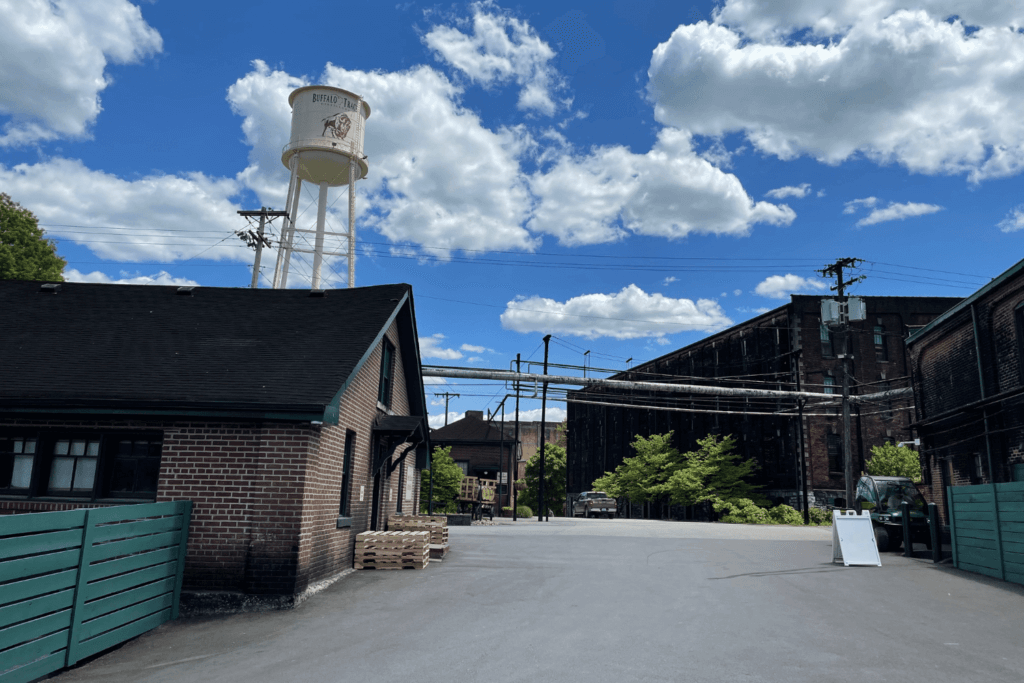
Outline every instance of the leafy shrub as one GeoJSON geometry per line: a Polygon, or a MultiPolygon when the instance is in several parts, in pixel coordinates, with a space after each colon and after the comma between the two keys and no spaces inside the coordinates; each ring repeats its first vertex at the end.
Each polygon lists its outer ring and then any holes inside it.
{"type": "Polygon", "coordinates": [[[789,505],[782,504],[768,510],[768,517],[771,524],[799,525],[803,525],[803,517],[801,513],[789,505]]]}
{"type": "Polygon", "coordinates": [[[809,517],[812,525],[827,525],[831,526],[832,522],[832,516],[829,511],[815,507],[809,507],[809,517]]]}
{"type": "Polygon", "coordinates": [[[518,505],[516,508],[516,515],[519,517],[532,517],[534,513],[530,507],[526,505],[518,505]]]}
{"type": "Polygon", "coordinates": [[[722,515],[718,521],[726,523],[753,524],[765,524],[770,523],[768,511],[760,507],[750,499],[741,498],[730,501],[716,500],[713,504],[715,511],[722,515]]]}

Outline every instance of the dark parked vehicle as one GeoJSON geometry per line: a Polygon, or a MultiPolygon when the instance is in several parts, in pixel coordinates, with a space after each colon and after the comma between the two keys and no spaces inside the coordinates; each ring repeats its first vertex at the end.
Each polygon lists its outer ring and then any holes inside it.
{"type": "Polygon", "coordinates": [[[868,475],[860,478],[857,487],[857,496],[854,509],[870,510],[878,551],[883,552],[888,550],[897,551],[903,543],[902,504],[905,500],[909,504],[910,516],[911,542],[924,542],[931,550],[931,539],[926,502],[916,488],[912,480],[906,477],[893,477],[868,475]]]}

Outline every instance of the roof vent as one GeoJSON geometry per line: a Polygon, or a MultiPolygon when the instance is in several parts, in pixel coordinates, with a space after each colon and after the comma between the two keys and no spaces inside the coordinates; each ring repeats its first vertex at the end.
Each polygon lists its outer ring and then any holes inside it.
{"type": "Polygon", "coordinates": [[[323,298],[327,295],[327,290],[323,289],[311,289],[309,295],[310,297],[323,298]]]}
{"type": "Polygon", "coordinates": [[[40,286],[39,292],[44,293],[55,294],[59,292],[62,287],[62,283],[45,283],[40,286]]]}
{"type": "Polygon", "coordinates": [[[189,296],[193,296],[193,291],[197,286],[179,286],[176,290],[176,295],[189,296]]]}

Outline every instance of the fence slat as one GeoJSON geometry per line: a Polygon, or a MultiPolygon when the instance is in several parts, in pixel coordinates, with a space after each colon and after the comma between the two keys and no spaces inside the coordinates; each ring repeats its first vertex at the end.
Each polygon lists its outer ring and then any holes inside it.
{"type": "Polygon", "coordinates": [[[985,549],[961,545],[960,550],[960,558],[963,563],[973,564],[993,569],[995,571],[1000,571],[1001,563],[1001,558],[996,549],[985,549]]]}
{"type": "Polygon", "coordinates": [[[992,550],[993,552],[996,548],[996,542],[994,539],[982,538],[975,538],[967,537],[962,535],[959,539],[961,552],[967,552],[970,548],[977,549],[992,550]]]}
{"type": "Polygon", "coordinates": [[[19,645],[66,628],[70,625],[71,617],[70,609],[65,611],[41,617],[31,621],[25,622],[0,630],[0,650],[19,645]]]}
{"type": "Polygon", "coordinates": [[[0,608],[0,629],[15,623],[29,620],[53,612],[70,608],[73,602],[74,594],[73,589],[68,589],[61,592],[34,598],[0,608]]]}
{"type": "Polygon", "coordinates": [[[175,575],[177,562],[168,562],[93,583],[84,587],[85,600],[89,601],[115,593],[133,588],[156,580],[175,575]]]}
{"type": "Polygon", "coordinates": [[[101,526],[95,530],[94,543],[99,543],[113,540],[130,538],[181,529],[182,519],[180,515],[173,516],[101,526]]]}
{"type": "Polygon", "coordinates": [[[173,597],[173,591],[171,591],[142,602],[82,623],[78,636],[83,641],[87,641],[99,635],[153,614],[170,608],[173,597]]]}
{"type": "Polygon", "coordinates": [[[80,558],[80,549],[74,549],[45,555],[15,560],[6,561],[0,564],[0,582],[5,582],[37,575],[55,572],[77,566],[80,558]]]}
{"type": "Polygon", "coordinates": [[[995,518],[993,510],[993,503],[988,504],[989,510],[987,511],[965,511],[960,509],[958,504],[958,520],[965,521],[977,521],[991,524],[995,518]]]}
{"type": "Polygon", "coordinates": [[[84,658],[124,641],[142,634],[169,620],[171,610],[168,609],[99,636],[80,645],[80,658],[84,658]]]}
{"type": "Polygon", "coordinates": [[[74,569],[69,569],[62,572],[20,581],[13,583],[5,584],[0,592],[0,605],[16,602],[66,588],[74,587],[78,571],[74,569]]]}
{"type": "Polygon", "coordinates": [[[115,594],[86,604],[84,618],[86,620],[101,616],[118,609],[123,608],[166,593],[173,593],[175,585],[174,577],[168,577],[159,581],[127,591],[115,594]]]}
{"type": "Polygon", "coordinates": [[[23,556],[33,555],[78,547],[81,545],[82,535],[80,529],[73,529],[46,533],[39,533],[27,536],[6,537],[0,540],[0,560],[23,556]]]}
{"type": "MultiPolygon", "coordinates": [[[[172,546],[176,548],[179,544],[181,531],[169,532],[107,543],[94,547],[90,555],[93,568],[101,565],[94,564],[110,559],[156,549],[172,546]]],[[[92,580],[91,576],[86,580],[92,580]]]]}
{"type": "Polygon", "coordinates": [[[0,537],[76,528],[81,528],[84,524],[86,510],[71,510],[69,511],[33,513],[6,515],[0,516],[0,537]]]}
{"type": "Polygon", "coordinates": [[[993,578],[1000,578],[1000,570],[970,563],[965,561],[961,561],[960,569],[989,576],[993,578]]]}
{"type": "Polygon", "coordinates": [[[101,508],[90,510],[90,524],[101,525],[115,522],[131,520],[139,520],[149,517],[158,517],[181,514],[183,501],[135,504],[101,508]]]}
{"type": "Polygon", "coordinates": [[[89,569],[87,580],[96,581],[120,574],[171,561],[176,561],[178,557],[178,546],[173,546],[124,557],[92,565],[89,569]]]}
{"type": "Polygon", "coordinates": [[[0,683],[27,683],[59,669],[63,667],[65,656],[64,650],[60,650],[42,659],[37,660],[18,668],[0,674],[0,683]]]}

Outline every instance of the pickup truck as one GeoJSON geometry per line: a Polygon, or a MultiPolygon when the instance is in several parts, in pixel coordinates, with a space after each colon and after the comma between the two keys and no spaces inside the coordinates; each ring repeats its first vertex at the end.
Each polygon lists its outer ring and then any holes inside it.
{"type": "Polygon", "coordinates": [[[616,512],[616,503],[615,499],[608,497],[606,493],[599,491],[589,491],[581,493],[580,497],[573,503],[573,517],[580,516],[586,518],[604,516],[611,518],[615,516],[616,512]]]}

